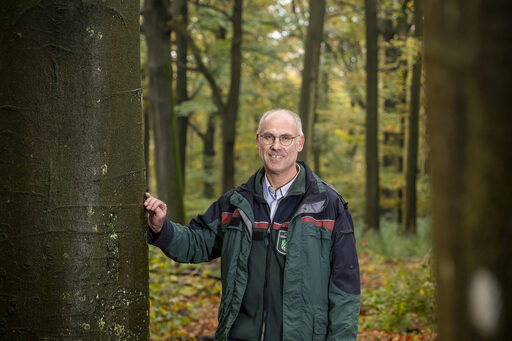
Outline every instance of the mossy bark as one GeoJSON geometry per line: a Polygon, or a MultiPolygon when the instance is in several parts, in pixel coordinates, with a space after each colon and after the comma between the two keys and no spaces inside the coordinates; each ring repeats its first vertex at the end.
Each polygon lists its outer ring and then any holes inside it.
{"type": "Polygon", "coordinates": [[[139,44],[139,1],[132,1],[22,0],[6,2],[0,14],[0,123],[1,152],[0,208],[0,339],[13,340],[56,339],[62,340],[133,339],[139,340],[148,338],[148,264],[144,217],[142,206],[145,182],[141,104],[139,44]]]}

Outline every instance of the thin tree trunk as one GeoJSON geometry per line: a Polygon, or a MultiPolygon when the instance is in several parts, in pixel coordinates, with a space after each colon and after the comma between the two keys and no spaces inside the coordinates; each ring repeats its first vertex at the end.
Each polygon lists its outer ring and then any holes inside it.
{"type": "MultiPolygon", "coordinates": [[[[321,141],[315,140],[316,141],[311,141],[313,145],[312,151],[313,163],[313,168],[315,173],[320,177],[321,177],[321,162],[322,146],[321,141]]],[[[314,122],[314,123],[318,122],[318,114],[315,109],[314,122]]]]}
{"type": "Polygon", "coordinates": [[[58,340],[149,339],[148,270],[148,253],[145,235],[146,227],[142,204],[145,182],[141,104],[139,38],[139,1],[124,1],[114,8],[100,1],[57,0],[35,1],[21,0],[4,4],[0,17],[0,131],[2,158],[0,164],[0,340],[58,340]]]}
{"type": "Polygon", "coordinates": [[[365,219],[368,228],[378,230],[380,214],[379,205],[379,174],[378,151],[378,58],[377,39],[378,35],[377,26],[377,15],[376,0],[365,0],[366,12],[366,45],[367,51],[366,72],[367,76],[366,83],[367,94],[366,117],[366,186],[365,190],[366,196],[365,219]]]}
{"type": "Polygon", "coordinates": [[[241,66],[242,58],[241,54],[242,36],[242,12],[243,0],[234,0],[232,19],[233,27],[233,35],[231,45],[231,57],[230,72],[231,76],[228,100],[225,110],[221,111],[222,123],[223,167],[222,180],[223,192],[226,192],[234,187],[234,178],[235,174],[234,167],[234,150],[236,131],[236,124],[238,116],[239,101],[241,74],[241,66]]]}
{"type": "Polygon", "coordinates": [[[416,234],[416,225],[417,211],[416,213],[417,198],[416,187],[418,154],[419,124],[420,95],[422,66],[421,63],[421,57],[417,56],[418,59],[413,66],[411,86],[411,97],[409,121],[409,132],[407,150],[406,180],[405,193],[405,211],[404,230],[408,233],[416,234]]]}
{"type": "Polygon", "coordinates": [[[176,118],[173,111],[172,94],[172,68],[170,56],[170,29],[168,22],[170,18],[168,4],[163,0],[146,0],[144,4],[144,23],[143,30],[147,43],[148,72],[149,78],[148,94],[150,105],[150,111],[152,115],[153,131],[155,150],[155,163],[158,197],[168,204],[168,217],[177,222],[183,223],[185,219],[183,197],[183,186],[178,146],[178,140],[176,122],[176,118]]]}
{"type": "MultiPolygon", "coordinates": [[[[177,58],[176,94],[176,103],[178,105],[188,100],[187,83],[187,51],[188,47],[186,34],[185,36],[181,30],[176,30],[177,58]]],[[[178,140],[181,170],[183,187],[184,187],[186,183],[185,179],[186,153],[188,124],[189,116],[177,116],[177,122],[178,140]]],[[[175,0],[174,4],[176,7],[176,20],[184,27],[188,27],[188,5],[187,0],[175,0]]]]}
{"type": "MultiPolygon", "coordinates": [[[[411,85],[410,111],[409,120],[409,131],[407,151],[406,179],[405,196],[405,211],[404,230],[408,233],[416,233],[416,227],[417,213],[416,209],[417,201],[416,182],[417,178],[418,166],[419,122],[420,100],[422,65],[421,51],[419,51],[417,56],[415,56],[415,61],[413,65],[411,85]]],[[[415,35],[417,39],[422,39],[422,18],[423,16],[421,0],[414,0],[414,7],[415,35]]]]}
{"type": "Polygon", "coordinates": [[[149,109],[147,103],[143,102],[142,111],[143,109],[144,127],[144,155],[146,174],[146,191],[149,191],[149,187],[150,159],[150,125],[151,127],[149,109]]]}
{"type": "Polygon", "coordinates": [[[203,169],[204,173],[203,182],[203,197],[208,198],[214,198],[215,194],[214,190],[213,177],[214,170],[215,144],[214,140],[216,127],[215,124],[215,117],[217,113],[213,112],[208,115],[206,130],[203,134],[197,126],[190,122],[190,126],[196,133],[202,141],[203,145],[203,169]]]}
{"type": "Polygon", "coordinates": [[[214,142],[215,134],[215,114],[213,113],[208,116],[207,129],[204,135],[203,160],[203,166],[205,174],[204,189],[203,193],[204,197],[209,198],[214,198],[215,196],[214,184],[212,180],[214,171],[215,146],[215,140],[214,142]]]}
{"type": "Polygon", "coordinates": [[[436,254],[439,340],[505,340],[510,338],[509,326],[512,322],[512,269],[509,262],[512,257],[512,223],[510,205],[512,201],[512,154],[510,150],[512,144],[509,83],[512,76],[512,24],[510,20],[512,5],[510,1],[491,1],[435,0],[430,2],[425,18],[425,56],[427,76],[427,109],[430,126],[434,225],[436,254]]]}
{"type": "MultiPolygon", "coordinates": [[[[321,72],[320,85],[321,85],[320,90],[317,94],[318,99],[316,102],[318,107],[320,107],[328,109],[329,105],[329,67],[330,63],[322,62],[323,67],[321,72]]],[[[313,142],[313,161],[315,173],[320,177],[322,177],[321,168],[321,156],[323,152],[323,147],[325,143],[324,138],[320,139],[317,134],[313,142]]],[[[319,116],[317,110],[315,110],[315,115],[314,124],[319,124],[319,116]]],[[[324,60],[326,59],[326,55],[324,53],[324,60]]]]}
{"type": "Polygon", "coordinates": [[[299,157],[307,163],[311,157],[313,149],[313,133],[316,96],[320,61],[320,49],[323,33],[325,6],[325,0],[309,0],[309,9],[310,15],[305,44],[305,50],[301,89],[299,103],[299,112],[302,122],[304,135],[310,141],[304,145],[304,148],[299,157]]]}

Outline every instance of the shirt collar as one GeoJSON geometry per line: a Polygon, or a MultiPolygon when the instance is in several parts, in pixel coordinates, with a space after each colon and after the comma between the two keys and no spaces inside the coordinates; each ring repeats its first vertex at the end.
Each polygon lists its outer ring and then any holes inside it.
{"type": "Polygon", "coordinates": [[[288,192],[291,186],[297,177],[300,171],[300,167],[297,166],[298,171],[294,178],[291,180],[286,184],[274,192],[274,191],[268,180],[266,173],[263,180],[263,191],[264,199],[268,201],[269,199],[272,200],[278,200],[285,196],[288,192]]]}

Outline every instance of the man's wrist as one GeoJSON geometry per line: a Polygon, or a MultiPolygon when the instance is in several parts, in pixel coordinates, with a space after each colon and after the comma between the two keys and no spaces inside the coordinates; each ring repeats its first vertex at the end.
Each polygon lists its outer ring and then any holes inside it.
{"type": "Polygon", "coordinates": [[[148,243],[153,245],[159,247],[164,250],[169,244],[172,241],[174,233],[174,228],[172,223],[167,219],[165,219],[164,223],[160,232],[158,233],[154,232],[150,227],[148,233],[148,243]]]}

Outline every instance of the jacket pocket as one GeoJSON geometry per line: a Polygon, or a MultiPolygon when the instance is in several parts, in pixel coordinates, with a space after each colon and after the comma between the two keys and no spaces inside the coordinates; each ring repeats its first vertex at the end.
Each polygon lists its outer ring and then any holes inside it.
{"type": "Polygon", "coordinates": [[[325,340],[327,335],[327,331],[328,321],[326,314],[317,314],[315,317],[314,321],[313,332],[313,340],[316,341],[325,340]]]}

